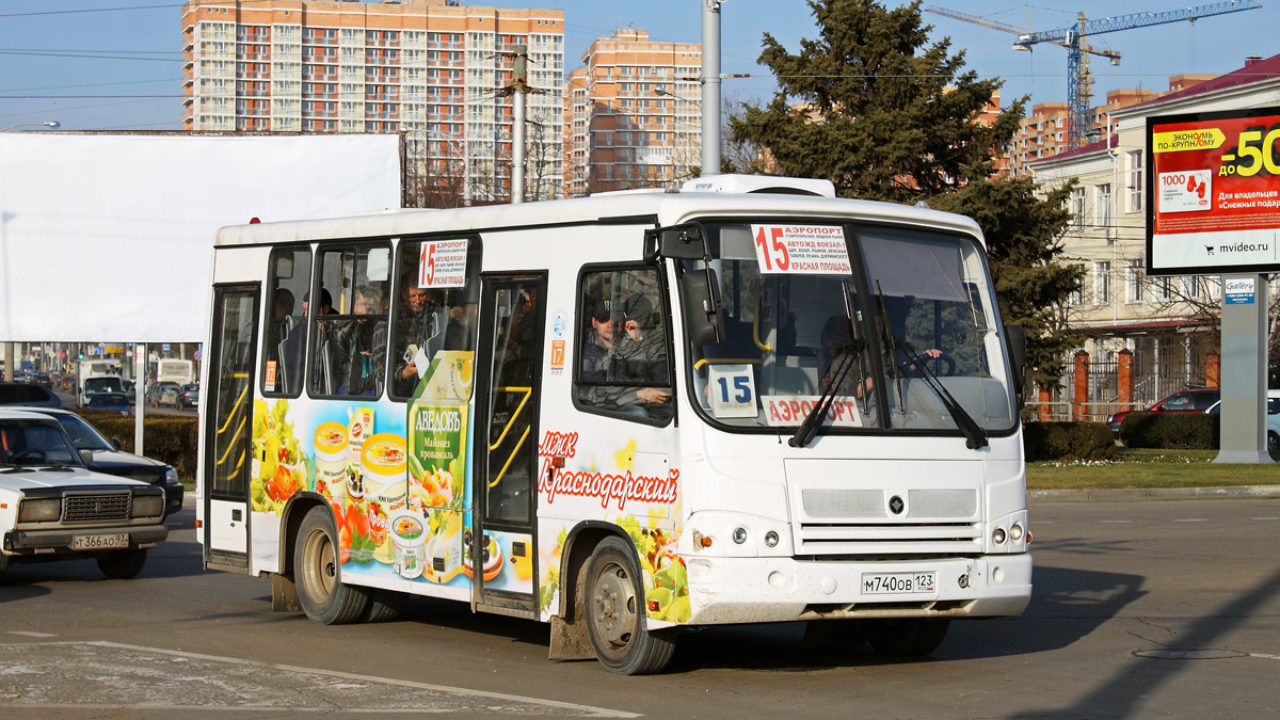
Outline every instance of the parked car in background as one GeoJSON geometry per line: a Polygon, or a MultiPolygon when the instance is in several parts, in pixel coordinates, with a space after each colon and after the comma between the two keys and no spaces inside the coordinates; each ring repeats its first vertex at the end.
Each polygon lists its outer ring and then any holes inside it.
{"type": "MultiPolygon", "coordinates": [[[[1143,412],[1179,412],[1184,413],[1203,412],[1219,400],[1221,391],[1217,388],[1195,388],[1184,390],[1171,394],[1148,408],[1143,412]]],[[[1106,424],[1112,431],[1114,435],[1118,436],[1121,423],[1131,411],[1122,411],[1114,414],[1109,417],[1106,424]]]]}
{"type": "Polygon", "coordinates": [[[128,401],[131,405],[136,403],[136,381],[126,379],[121,381],[123,391],[127,397],[128,401]]]}
{"type": "MultiPolygon", "coordinates": [[[[1266,410],[1266,422],[1267,430],[1266,441],[1267,451],[1274,453],[1280,450],[1280,389],[1269,389],[1267,393],[1266,410]]],[[[1208,414],[1219,414],[1221,406],[1221,401],[1217,401],[1204,412],[1208,414]]]]}
{"type": "Polygon", "coordinates": [[[169,381],[159,381],[151,385],[147,391],[147,401],[153,407],[158,407],[162,405],[177,407],[180,387],[177,383],[169,381]]]}
{"type": "Polygon", "coordinates": [[[58,421],[36,412],[13,408],[0,409],[0,539],[0,573],[11,563],[87,558],[94,558],[105,576],[124,579],[136,576],[143,568],[149,548],[166,539],[164,494],[160,489],[138,481],[90,471],[58,421]]]}
{"type": "Polygon", "coordinates": [[[64,409],[42,408],[27,408],[30,412],[43,414],[55,420],[63,427],[77,451],[88,451],[92,457],[84,458],[90,470],[141,481],[164,490],[166,503],[166,514],[171,514],[181,510],[185,491],[176,469],[160,461],[120,450],[120,442],[114,438],[108,438],[91,423],[73,412],[64,409]]]}
{"type": "Polygon", "coordinates": [[[118,392],[98,392],[90,397],[85,409],[117,412],[123,415],[129,415],[132,409],[125,394],[118,392]]]}
{"type": "Polygon", "coordinates": [[[42,386],[28,383],[6,382],[0,382],[0,405],[24,405],[46,407],[62,407],[61,399],[42,386]]]}
{"type": "Polygon", "coordinates": [[[199,399],[199,387],[198,383],[192,383],[181,386],[178,399],[178,406],[184,408],[197,406],[199,399]]]}

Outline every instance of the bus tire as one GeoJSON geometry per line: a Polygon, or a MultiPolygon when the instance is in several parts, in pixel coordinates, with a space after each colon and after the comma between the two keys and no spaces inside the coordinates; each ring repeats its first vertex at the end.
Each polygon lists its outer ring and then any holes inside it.
{"type": "Polygon", "coordinates": [[[936,618],[901,618],[873,621],[868,628],[868,640],[873,648],[883,656],[902,658],[920,657],[933,653],[945,638],[949,625],[949,620],[936,618]]]}
{"type": "Polygon", "coordinates": [[[610,671],[628,675],[652,674],[661,671],[672,657],[675,645],[674,637],[668,632],[649,632],[646,628],[646,618],[639,566],[630,544],[616,535],[602,540],[595,548],[587,565],[584,607],[589,640],[598,661],[610,671]]]}
{"type": "Polygon", "coordinates": [[[352,623],[362,619],[368,607],[370,597],[364,589],[342,583],[337,542],[332,510],[327,506],[317,506],[308,511],[299,528],[294,557],[294,572],[299,601],[306,615],[312,620],[327,625],[352,623]]]}
{"type": "Polygon", "coordinates": [[[106,577],[114,579],[130,579],[136,577],[141,571],[145,563],[147,555],[147,549],[135,549],[133,550],[123,550],[97,555],[96,561],[100,570],[106,577]]]}
{"type": "Polygon", "coordinates": [[[365,621],[375,623],[392,621],[398,619],[408,595],[397,591],[382,589],[371,589],[368,594],[369,600],[365,621]]]}

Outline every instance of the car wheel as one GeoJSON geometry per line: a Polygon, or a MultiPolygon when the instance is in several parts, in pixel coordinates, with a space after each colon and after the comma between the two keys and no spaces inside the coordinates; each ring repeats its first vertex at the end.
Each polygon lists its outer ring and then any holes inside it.
{"type": "Polygon", "coordinates": [[[868,639],[873,648],[882,655],[900,658],[918,657],[930,654],[942,643],[949,626],[949,620],[932,618],[905,618],[901,619],[888,619],[876,621],[870,626],[868,639]]]}
{"type": "Polygon", "coordinates": [[[1268,431],[1267,438],[1267,451],[1273,453],[1280,451],[1280,435],[1272,431],[1268,431]]]}
{"type": "Polygon", "coordinates": [[[332,510],[326,505],[312,508],[303,519],[295,544],[294,573],[300,603],[308,618],[326,625],[351,623],[363,619],[369,604],[369,594],[362,588],[343,584],[341,578],[340,555],[332,510]]]}
{"type": "Polygon", "coordinates": [[[630,544],[615,536],[604,539],[595,549],[587,565],[586,596],[584,600],[586,621],[590,643],[599,662],[608,670],[627,675],[651,674],[661,671],[672,657],[675,645],[674,637],[668,632],[653,633],[647,630],[644,598],[638,564],[630,544]]]}
{"type": "Polygon", "coordinates": [[[145,563],[147,555],[147,549],[138,549],[136,550],[121,550],[97,556],[96,560],[101,572],[109,578],[116,579],[130,579],[136,577],[141,571],[145,563]]]}

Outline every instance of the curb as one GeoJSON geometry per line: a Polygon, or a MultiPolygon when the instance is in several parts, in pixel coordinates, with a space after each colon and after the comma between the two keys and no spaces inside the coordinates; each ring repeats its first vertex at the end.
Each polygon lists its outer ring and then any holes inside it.
{"type": "Polygon", "coordinates": [[[1089,503],[1130,502],[1246,498],[1251,499],[1280,498],[1280,485],[1249,485],[1243,486],[1186,487],[1176,488],[1140,488],[1061,490],[1028,490],[1028,501],[1070,503],[1089,503]]]}

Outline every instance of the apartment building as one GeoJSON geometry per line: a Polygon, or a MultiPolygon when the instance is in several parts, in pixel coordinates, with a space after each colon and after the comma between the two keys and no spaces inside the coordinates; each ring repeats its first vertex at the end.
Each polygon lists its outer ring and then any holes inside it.
{"type": "MultiPolygon", "coordinates": [[[[1026,176],[1030,174],[1028,164],[1052,157],[1068,150],[1067,141],[1068,107],[1067,103],[1047,102],[1033,105],[1030,115],[1024,118],[1007,154],[1008,166],[1013,176],[1026,176]]],[[[1163,92],[1144,89],[1120,89],[1107,92],[1106,103],[1092,108],[1089,113],[1090,125],[1089,136],[1095,140],[1105,134],[1109,120],[1119,110],[1187,89],[1199,83],[1212,79],[1217,76],[1198,74],[1180,74],[1169,77],[1169,89],[1163,92]]]]}
{"type": "Polygon", "coordinates": [[[443,207],[510,199],[512,122],[511,71],[517,45],[525,45],[529,56],[528,151],[525,198],[559,198],[563,187],[563,10],[462,7],[457,0],[400,0],[396,2],[343,2],[315,0],[192,0],[183,6],[184,64],[184,129],[203,132],[404,133],[407,205],[443,207]]]}
{"type": "Polygon", "coordinates": [[[565,195],[580,196],[595,192],[661,186],[693,177],[701,161],[701,44],[653,41],[646,30],[618,29],[611,37],[595,39],[581,57],[584,67],[573,70],[565,84],[564,139],[565,195]]]}
{"type": "MultiPolygon", "coordinates": [[[[1219,350],[1218,321],[1222,289],[1220,276],[1202,275],[1145,277],[1146,220],[1146,122],[1148,117],[1280,105],[1280,59],[1279,55],[1266,59],[1250,58],[1242,68],[1219,77],[1194,76],[1198,81],[1110,112],[1111,132],[1096,142],[1028,165],[1036,181],[1049,188],[1075,181],[1069,205],[1074,220],[1063,239],[1062,262],[1075,263],[1085,270],[1085,282],[1064,310],[1071,330],[1085,336],[1080,349],[1088,353],[1093,364],[1104,370],[1092,377],[1090,397],[1103,404],[1115,398],[1115,384],[1108,386],[1106,373],[1120,351],[1132,352],[1135,401],[1140,404],[1150,403],[1171,392],[1205,382],[1206,357],[1219,350]]],[[[1098,413],[1108,410],[1099,404],[1098,413]]]]}

